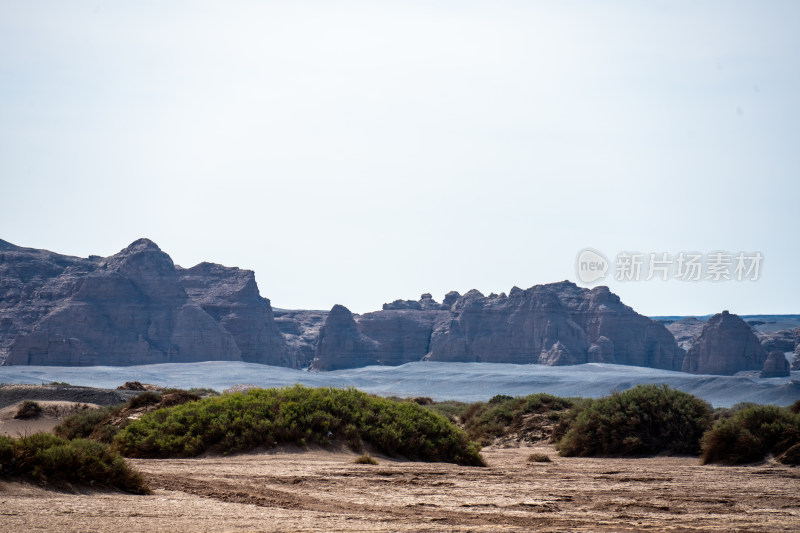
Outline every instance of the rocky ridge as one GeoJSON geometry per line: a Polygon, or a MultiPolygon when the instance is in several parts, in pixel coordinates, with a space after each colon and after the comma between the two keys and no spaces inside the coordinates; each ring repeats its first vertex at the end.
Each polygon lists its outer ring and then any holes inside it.
{"type": "Polygon", "coordinates": [[[272,309],[270,301],[260,295],[253,271],[207,263],[182,269],[152,241],[140,239],[111,257],[78,258],[17,246],[0,240],[0,364],[115,365],[216,360],[242,361],[287,367],[326,370],[374,365],[398,365],[419,360],[564,365],[600,362],[702,373],[730,373],[764,368],[768,352],[798,350],[800,329],[758,332],[762,344],[743,320],[731,327],[727,312],[708,321],[682,320],[669,324],[671,330],[624,305],[606,286],[587,290],[567,281],[485,296],[477,290],[447,293],[440,304],[427,292],[418,300],[395,300],[376,312],[355,315],[339,304],[330,311],[272,309]],[[690,357],[680,346],[690,347],[690,357]]]}
{"type": "Polygon", "coordinates": [[[424,294],[418,302],[403,300],[384,305],[384,310],[342,320],[340,310],[334,320],[330,314],[323,328],[327,341],[323,344],[321,335],[312,369],[331,369],[368,364],[401,364],[418,360],[461,362],[480,362],[561,365],[601,362],[680,370],[684,353],[664,326],[636,313],[605,287],[588,290],[566,281],[558,283],[535,286],[525,290],[514,288],[507,294],[485,296],[475,289],[464,294],[448,293],[445,300],[451,305],[435,303],[429,294],[424,294]],[[368,344],[356,333],[378,343],[368,344]]]}
{"type": "Polygon", "coordinates": [[[90,365],[123,365],[214,360],[291,363],[282,337],[273,323],[269,301],[259,296],[252,272],[206,264],[182,270],[152,241],[140,239],[113,256],[83,259],[18,247],[2,241],[0,246],[0,358],[8,364],[85,366],[90,365]]]}

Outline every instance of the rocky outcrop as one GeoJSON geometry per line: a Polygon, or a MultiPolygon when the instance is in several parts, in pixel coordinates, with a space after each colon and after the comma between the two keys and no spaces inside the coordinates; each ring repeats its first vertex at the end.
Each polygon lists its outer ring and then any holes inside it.
{"type": "Polygon", "coordinates": [[[705,324],[706,323],[694,317],[691,317],[669,322],[666,326],[668,330],[672,333],[679,346],[685,350],[689,349],[700,334],[705,324]]]}
{"type": "Polygon", "coordinates": [[[566,281],[486,296],[477,291],[447,293],[441,304],[425,293],[419,300],[396,300],[379,311],[356,316],[340,305],[329,312],[274,310],[268,300],[260,296],[253,272],[204,262],[187,270],[179,267],[151,241],[141,239],[112,257],[78,258],[18,247],[0,240],[0,360],[11,364],[114,365],[212,360],[239,360],[298,368],[330,369],[378,364],[395,365],[418,360],[470,362],[535,363],[554,365],[602,362],[680,370],[684,353],[664,326],[634,312],[604,286],[588,290],[566,281]]]}
{"type": "Polygon", "coordinates": [[[433,331],[429,361],[482,361],[486,362],[562,364],[564,360],[580,364],[592,361],[680,370],[684,353],[664,326],[637,313],[625,305],[604,286],[588,290],[566,281],[547,285],[538,285],[525,290],[513,287],[507,296],[502,294],[486,297],[477,291],[471,291],[457,299],[452,308],[452,318],[433,331]]]}
{"type": "Polygon", "coordinates": [[[781,377],[788,377],[790,374],[790,366],[788,361],[785,356],[783,351],[774,350],[769,353],[760,373],[760,377],[764,378],[781,377]]]}
{"type": "Polygon", "coordinates": [[[574,358],[560,341],[558,341],[550,347],[550,349],[541,353],[538,362],[540,364],[551,366],[558,366],[573,365],[577,362],[574,358]]]}
{"type": "Polygon", "coordinates": [[[767,352],[775,351],[788,352],[793,352],[800,343],[800,327],[793,329],[786,329],[774,331],[756,331],[756,335],[767,352]]]}
{"type": "Polygon", "coordinates": [[[682,367],[684,372],[703,374],[732,375],[740,371],[761,370],[767,357],[767,352],[761,345],[749,325],[738,316],[727,311],[715,315],[707,321],[701,333],[687,353],[682,367]]]}
{"type": "Polygon", "coordinates": [[[327,316],[321,329],[316,351],[316,357],[311,366],[311,370],[332,370],[344,368],[362,367],[379,363],[380,344],[376,341],[359,332],[352,314],[345,306],[335,305],[327,316]]]}
{"type": "Polygon", "coordinates": [[[396,309],[392,309],[365,314],[358,317],[357,322],[357,327],[360,332],[379,343],[379,353],[377,357],[377,364],[390,365],[398,365],[421,360],[429,353],[432,333],[439,325],[449,319],[450,313],[444,309],[443,304],[438,304],[428,295],[423,295],[420,308],[412,312],[396,309]]]}
{"type": "Polygon", "coordinates": [[[223,329],[232,335],[240,352],[242,361],[285,367],[298,367],[299,361],[295,354],[290,352],[275,322],[270,301],[260,295],[253,271],[204,262],[191,268],[178,270],[180,280],[190,299],[201,306],[223,329]]]}
{"type": "Polygon", "coordinates": [[[260,298],[251,272],[207,264],[186,270],[175,267],[171,259],[150,240],[140,239],[112,257],[72,258],[39,250],[26,249],[3,243],[0,258],[3,298],[0,304],[0,357],[8,364],[59,365],[118,365],[215,360],[243,360],[242,353],[250,360],[291,362],[285,356],[287,349],[271,317],[269,302],[260,298]]]}
{"type": "MultiPolygon", "coordinates": [[[[452,316],[447,322],[440,325],[432,334],[429,360],[438,361],[520,363],[538,363],[542,355],[559,343],[558,351],[563,354],[557,361],[567,360],[567,356],[576,362],[586,363],[591,341],[584,329],[571,317],[569,310],[559,298],[558,289],[550,285],[540,285],[524,291],[517,288],[512,289],[508,296],[487,297],[473,289],[457,299],[451,310],[452,316]]],[[[546,358],[542,361],[556,361],[554,357],[546,358]]]]}
{"type": "Polygon", "coordinates": [[[280,331],[289,350],[295,356],[297,367],[304,368],[310,366],[316,354],[317,343],[321,329],[329,312],[317,310],[297,310],[273,309],[275,323],[280,331]]]}
{"type": "Polygon", "coordinates": [[[428,293],[418,301],[400,300],[385,305],[383,310],[339,321],[344,330],[338,334],[330,315],[324,327],[327,334],[339,340],[323,348],[321,335],[313,368],[339,368],[369,364],[396,365],[420,360],[460,362],[533,363],[560,365],[593,362],[617,363],[679,370],[684,354],[671,335],[662,325],[635,313],[606,288],[582,289],[569,282],[537,286],[524,290],[515,287],[507,294],[485,296],[475,289],[462,295],[454,292],[448,293],[443,304],[436,303],[428,293]],[[356,353],[348,357],[345,339],[351,339],[356,353]],[[376,342],[367,346],[365,338],[376,342]]]}

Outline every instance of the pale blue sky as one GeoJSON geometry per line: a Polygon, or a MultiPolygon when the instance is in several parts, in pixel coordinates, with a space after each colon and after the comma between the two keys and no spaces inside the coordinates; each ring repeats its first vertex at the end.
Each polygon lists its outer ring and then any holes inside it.
{"type": "Polygon", "coordinates": [[[329,308],[337,302],[359,312],[377,309],[384,301],[476,288],[486,293],[575,278],[576,253],[587,245],[604,252],[760,251],[765,258],[758,282],[700,283],[662,282],[608,283],[628,304],[645,314],[707,314],[726,308],[738,313],[800,313],[800,241],[797,237],[800,179],[800,2],[635,2],[168,2],[36,2],[0,0],[0,239],[78,256],[113,254],[138,237],[151,237],[183,267],[205,260],[254,269],[262,292],[279,308],[329,308]]]}

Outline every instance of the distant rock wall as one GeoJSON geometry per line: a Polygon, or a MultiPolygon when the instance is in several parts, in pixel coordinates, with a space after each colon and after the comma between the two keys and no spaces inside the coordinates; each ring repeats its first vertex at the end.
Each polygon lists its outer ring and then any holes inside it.
{"type": "Polygon", "coordinates": [[[399,300],[385,305],[382,310],[343,320],[341,310],[329,316],[323,327],[326,336],[338,340],[323,344],[321,334],[312,369],[342,368],[376,364],[396,365],[419,360],[460,362],[533,363],[552,365],[566,365],[590,362],[604,362],[680,370],[684,353],[664,326],[636,313],[605,287],[587,290],[568,282],[537,286],[524,290],[515,287],[507,294],[485,296],[474,289],[463,295],[448,293],[443,304],[438,304],[426,293],[419,301],[399,300]]]}
{"type": "Polygon", "coordinates": [[[723,311],[709,319],[687,353],[682,368],[684,372],[703,374],[732,375],[741,371],[762,370],[767,357],[767,352],[749,325],[738,316],[727,311],[723,311]]]}
{"type": "Polygon", "coordinates": [[[111,257],[78,258],[18,247],[0,240],[0,364],[115,365],[216,360],[243,361],[297,368],[332,369],[378,364],[396,365],[419,360],[471,362],[528,363],[562,365],[601,362],[676,370],[682,369],[684,353],[665,326],[635,312],[604,286],[588,290],[566,281],[486,296],[477,291],[448,293],[441,304],[425,293],[419,300],[397,300],[372,313],[354,315],[342,305],[327,311],[273,310],[269,300],[260,296],[253,272],[204,262],[189,269],[175,266],[169,256],[148,239],[140,239],[111,257]]]}

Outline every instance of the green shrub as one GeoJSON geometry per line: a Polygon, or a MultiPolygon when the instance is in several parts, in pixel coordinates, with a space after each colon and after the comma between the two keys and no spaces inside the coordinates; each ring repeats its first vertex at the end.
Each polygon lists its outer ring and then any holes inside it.
{"type": "MultiPolygon", "coordinates": [[[[85,409],[77,412],[66,418],[53,429],[56,435],[66,439],[89,438],[97,428],[104,425],[113,417],[119,414],[124,406],[108,406],[98,409],[85,409]]],[[[106,441],[110,443],[110,439],[106,441]]]]}
{"type": "Polygon", "coordinates": [[[640,385],[621,393],[616,393],[604,398],[583,404],[572,420],[566,433],[556,446],[562,456],[634,456],[660,453],[695,454],[699,451],[701,437],[711,422],[711,408],[708,403],[682,391],[671,389],[665,385],[640,385]]]}
{"type": "Polygon", "coordinates": [[[87,485],[107,486],[139,494],[150,493],[140,474],[128,466],[123,458],[106,444],[83,439],[67,440],[47,433],[39,433],[17,439],[0,436],[0,477],[27,479],[42,483],[53,483],[66,482],[87,485]]]}
{"type": "Polygon", "coordinates": [[[552,462],[549,456],[545,454],[539,453],[533,453],[528,456],[528,462],[547,463],[552,462]]]}
{"type": "Polygon", "coordinates": [[[800,442],[800,416],[789,409],[770,405],[756,405],[750,404],[736,411],[732,417],[719,420],[703,438],[702,445],[702,463],[742,464],[762,460],[769,452],[778,456],[800,442]]]}
{"type": "Polygon", "coordinates": [[[355,389],[311,388],[296,386],[276,389],[256,389],[205,399],[147,413],[123,429],[115,438],[114,443],[124,455],[137,457],[195,456],[209,449],[224,454],[244,451],[274,443],[303,445],[307,443],[330,444],[332,439],[340,439],[353,447],[359,447],[364,442],[389,455],[401,455],[411,459],[453,462],[466,465],[483,465],[478,446],[469,441],[466,434],[444,418],[411,401],[400,402],[368,395],[355,389]]]}
{"type": "Polygon", "coordinates": [[[135,409],[160,403],[162,399],[162,395],[156,392],[150,391],[146,391],[130,399],[127,404],[127,408],[135,409]]]}
{"type": "Polygon", "coordinates": [[[591,398],[579,398],[574,400],[571,408],[561,413],[551,433],[550,442],[557,443],[563,439],[577,418],[579,414],[589,407],[595,400],[591,398]]]}
{"type": "Polygon", "coordinates": [[[354,464],[360,464],[377,465],[378,461],[369,454],[365,453],[354,460],[354,464]]]}
{"type": "Polygon", "coordinates": [[[502,394],[499,394],[494,396],[487,402],[490,404],[494,404],[503,403],[515,399],[511,396],[502,394]]]}
{"type": "Polygon", "coordinates": [[[199,396],[197,397],[218,396],[221,394],[215,390],[211,388],[201,387],[194,387],[187,390],[190,393],[199,396]]]}
{"type": "Polygon", "coordinates": [[[445,401],[441,402],[435,402],[424,407],[446,418],[454,423],[459,423],[462,415],[469,408],[471,404],[457,401],[445,401]]]}
{"type": "Polygon", "coordinates": [[[13,417],[16,419],[30,419],[38,417],[42,414],[42,407],[37,402],[29,400],[24,400],[13,417]]]}
{"type": "Polygon", "coordinates": [[[527,396],[521,397],[512,397],[505,395],[496,395],[486,403],[480,402],[467,405],[460,414],[460,421],[469,437],[483,445],[489,444],[495,438],[508,434],[514,428],[523,430],[522,423],[526,415],[535,414],[544,414],[547,421],[553,421],[560,416],[559,412],[564,411],[573,405],[573,400],[556,397],[545,393],[538,393],[527,396]]]}

